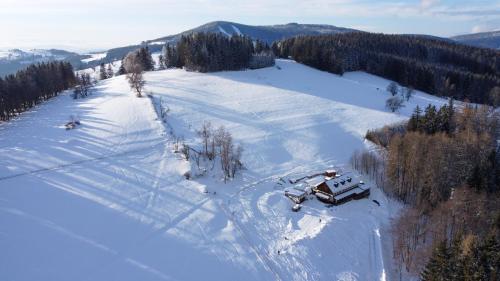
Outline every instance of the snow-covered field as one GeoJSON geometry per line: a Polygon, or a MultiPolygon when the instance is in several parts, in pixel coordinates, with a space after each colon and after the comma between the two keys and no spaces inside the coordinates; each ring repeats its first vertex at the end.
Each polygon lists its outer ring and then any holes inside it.
{"type": "Polygon", "coordinates": [[[388,81],[360,72],[346,74],[342,77],[315,70],[291,61],[277,60],[279,67],[250,71],[203,74],[174,70],[146,73],[147,91],[170,108],[167,119],[174,132],[192,144],[198,143],[195,132],[203,121],[226,126],[245,150],[243,160],[247,169],[226,185],[214,174],[188,181],[182,176],[191,165],[172,151],[172,139],[163,123],[159,121],[149,98],[136,98],[122,76],[100,82],[95,93],[88,98],[74,101],[67,94],[53,99],[7,124],[0,124],[0,280],[358,280],[387,280],[390,263],[390,250],[387,246],[387,224],[397,208],[377,189],[373,187],[370,198],[329,208],[312,197],[297,214],[291,211],[291,201],[283,196],[282,188],[277,185],[280,177],[297,176],[334,167],[345,169],[352,151],[368,146],[363,139],[366,130],[405,119],[416,105],[439,104],[445,101],[419,92],[398,115],[384,109],[388,81]],[[61,127],[71,115],[78,116],[83,124],[78,129],[67,131],[61,127]],[[372,199],[378,200],[382,206],[372,203],[372,199]]]}
{"type": "Polygon", "coordinates": [[[92,53],[88,54],[90,57],[86,59],[83,59],[82,62],[88,63],[96,60],[100,60],[106,57],[107,53],[108,52],[102,52],[100,53],[92,53]]]}

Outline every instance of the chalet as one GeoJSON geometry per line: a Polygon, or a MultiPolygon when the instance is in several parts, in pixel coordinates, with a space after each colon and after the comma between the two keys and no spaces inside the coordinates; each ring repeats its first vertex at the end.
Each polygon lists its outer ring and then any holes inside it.
{"type": "Polygon", "coordinates": [[[317,198],[321,201],[337,205],[344,203],[351,200],[355,199],[355,200],[363,198],[368,197],[370,193],[370,188],[365,186],[363,182],[362,182],[348,174],[343,176],[338,175],[334,177],[327,177],[322,181],[312,186],[312,189],[317,198]]]}

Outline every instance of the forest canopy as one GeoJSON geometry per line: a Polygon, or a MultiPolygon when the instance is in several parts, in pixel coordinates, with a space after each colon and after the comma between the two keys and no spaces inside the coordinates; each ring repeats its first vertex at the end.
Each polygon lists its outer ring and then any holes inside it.
{"type": "Polygon", "coordinates": [[[228,37],[218,33],[195,33],[188,36],[183,36],[175,46],[167,45],[164,50],[165,67],[184,67],[189,71],[209,72],[225,70],[240,70],[256,65],[252,68],[264,67],[269,66],[274,64],[274,59],[268,45],[259,41],[253,42],[251,38],[243,36],[234,36],[228,37]]]}
{"type": "Polygon", "coordinates": [[[422,36],[377,34],[360,32],[341,34],[314,36],[301,36],[275,42],[272,47],[274,54],[279,57],[286,58],[290,57],[299,62],[316,68],[338,74],[342,74],[348,71],[363,71],[395,81],[406,87],[411,87],[437,96],[450,97],[460,100],[468,100],[472,102],[500,106],[500,51],[467,46],[443,40],[434,39],[422,36]]]}
{"type": "Polygon", "coordinates": [[[384,157],[377,157],[358,153],[353,156],[353,166],[364,171],[376,171],[378,178],[383,177],[385,181],[379,184],[388,195],[405,203],[406,207],[393,225],[394,256],[400,272],[405,271],[415,276],[422,273],[422,280],[498,280],[500,271],[500,148],[498,141],[500,134],[500,115],[487,106],[475,106],[469,105],[456,109],[451,102],[439,109],[429,104],[424,110],[417,107],[407,123],[368,132],[367,138],[386,147],[384,157]]]}
{"type": "Polygon", "coordinates": [[[3,80],[0,76],[0,121],[5,121],[52,97],[57,96],[61,91],[66,90],[74,86],[76,81],[71,63],[60,61],[62,62],[54,62],[34,64],[29,66],[25,69],[19,71],[15,74],[8,75],[3,80]]]}

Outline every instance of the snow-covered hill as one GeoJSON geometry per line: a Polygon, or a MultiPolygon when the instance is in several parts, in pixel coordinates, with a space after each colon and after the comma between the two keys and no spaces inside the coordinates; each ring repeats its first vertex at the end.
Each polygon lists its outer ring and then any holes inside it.
{"type": "Polygon", "coordinates": [[[357,30],[352,29],[323,24],[303,24],[293,23],[278,25],[258,26],[246,25],[238,23],[225,21],[214,21],[176,34],[145,41],[138,45],[127,46],[115,48],[108,50],[104,61],[109,62],[119,60],[129,52],[134,50],[148,43],[149,48],[154,52],[160,51],[165,44],[174,44],[183,36],[198,32],[213,33],[221,33],[228,36],[237,35],[245,35],[255,40],[259,39],[270,44],[277,40],[288,38],[299,35],[314,35],[352,32],[357,30]]]}
{"type": "Polygon", "coordinates": [[[0,50],[0,78],[8,74],[15,73],[16,71],[24,68],[31,64],[35,63],[51,61],[62,60],[70,61],[75,67],[79,67],[80,60],[91,56],[81,55],[76,53],[63,50],[53,49],[31,49],[29,50],[13,49],[7,50],[0,50]]]}
{"type": "Polygon", "coordinates": [[[500,50],[500,31],[494,31],[490,32],[486,32],[470,34],[462,35],[450,38],[461,43],[470,45],[480,47],[495,49],[500,50]]]}
{"type": "Polygon", "coordinates": [[[147,43],[158,42],[174,42],[180,39],[181,36],[197,32],[220,33],[230,36],[235,35],[244,35],[252,38],[261,40],[270,44],[275,41],[299,35],[312,35],[329,34],[350,32],[357,31],[352,29],[323,24],[305,24],[291,23],[279,25],[257,26],[246,25],[238,23],[225,21],[214,21],[186,31],[179,34],[159,38],[145,42],[147,43]]]}
{"type": "Polygon", "coordinates": [[[386,280],[390,270],[390,249],[387,227],[397,208],[375,187],[369,198],[330,208],[311,197],[297,214],[291,211],[291,201],[283,196],[283,189],[277,185],[280,177],[297,176],[334,167],[348,169],[346,165],[353,150],[368,147],[362,138],[366,130],[405,119],[416,105],[441,104],[445,101],[419,92],[399,114],[388,113],[383,106],[389,94],[384,91],[389,81],[360,72],[346,74],[342,77],[320,71],[286,60],[279,60],[276,67],[249,71],[204,74],[173,70],[146,73],[147,90],[157,101],[162,100],[169,109],[167,120],[173,131],[191,144],[199,143],[195,131],[204,120],[216,125],[225,125],[244,149],[243,161],[247,169],[226,185],[214,174],[191,180],[182,177],[191,165],[172,152],[172,139],[165,124],[159,121],[149,98],[136,98],[122,76],[100,82],[96,92],[88,98],[74,101],[67,95],[60,96],[0,127],[0,280],[322,280],[386,280]],[[71,116],[79,116],[82,126],[68,132],[61,127],[71,116]],[[372,198],[381,202],[380,207],[373,203],[372,198]]]}

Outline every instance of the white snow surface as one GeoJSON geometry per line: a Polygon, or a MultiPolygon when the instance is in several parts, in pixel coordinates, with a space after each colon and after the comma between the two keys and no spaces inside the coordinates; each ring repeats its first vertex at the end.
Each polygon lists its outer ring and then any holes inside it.
{"type": "Polygon", "coordinates": [[[58,55],[54,55],[50,50],[42,49],[31,49],[27,50],[15,49],[8,50],[0,50],[0,60],[5,60],[10,61],[14,60],[25,59],[27,63],[32,63],[35,56],[37,56],[36,61],[43,61],[48,58],[56,60],[62,60],[66,58],[66,56],[58,55]]]}
{"type": "Polygon", "coordinates": [[[220,26],[218,26],[219,31],[225,35],[229,37],[233,36],[225,30],[225,29],[220,26]]]}
{"type": "Polygon", "coordinates": [[[383,106],[389,95],[384,89],[390,81],[360,72],[347,73],[343,77],[315,70],[289,60],[277,60],[281,70],[274,67],[260,70],[203,74],[176,69],[146,73],[147,91],[169,106],[168,123],[177,135],[194,145],[199,143],[195,131],[204,120],[228,127],[236,142],[244,146],[243,162],[247,169],[225,185],[216,173],[187,181],[182,175],[192,166],[172,151],[172,139],[163,123],[159,121],[149,98],[135,98],[123,76],[101,81],[92,97],[74,101],[66,94],[53,99],[8,123],[0,125],[0,280],[388,280],[391,262],[387,228],[398,207],[373,186],[370,198],[329,208],[312,197],[305,201],[301,210],[296,213],[291,211],[292,202],[283,195],[283,187],[276,185],[280,177],[304,175],[333,167],[345,167],[352,152],[369,146],[363,139],[366,130],[406,119],[416,105],[442,104],[446,101],[419,92],[399,114],[389,113],[383,106]],[[71,116],[78,116],[82,125],[66,132],[62,126],[71,116]],[[371,203],[372,198],[378,200],[381,206],[371,203]]]}
{"type": "Polygon", "coordinates": [[[232,25],[231,24],[232,29],[236,32],[237,35],[241,36],[242,34],[242,33],[236,26],[232,25]]]}
{"type": "Polygon", "coordinates": [[[81,61],[87,63],[93,61],[100,60],[106,57],[107,53],[108,52],[103,52],[99,53],[94,53],[86,54],[90,56],[90,58],[84,59],[81,61]]]}

